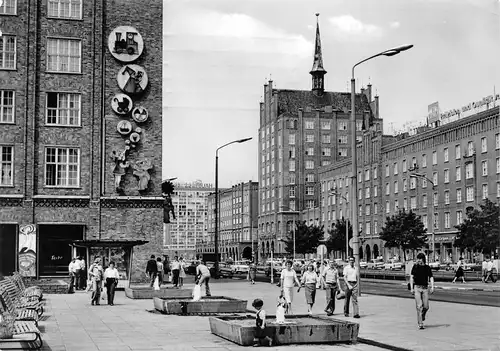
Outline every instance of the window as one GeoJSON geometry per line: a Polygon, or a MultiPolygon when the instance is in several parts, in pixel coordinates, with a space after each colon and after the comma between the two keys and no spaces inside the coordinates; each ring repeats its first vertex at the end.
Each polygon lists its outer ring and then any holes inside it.
{"type": "Polygon", "coordinates": [[[371,207],[368,203],[368,205],[365,205],[365,214],[366,216],[370,216],[371,211],[371,207]]]}
{"type": "Polygon", "coordinates": [[[296,152],[295,146],[290,146],[289,149],[289,158],[295,158],[296,152]]]}
{"type": "Polygon", "coordinates": [[[14,99],[14,91],[4,90],[0,90],[0,123],[14,123],[14,108],[15,104],[14,99]]]}
{"type": "Polygon", "coordinates": [[[427,196],[425,193],[422,197],[422,206],[423,208],[427,208],[427,196]]]}
{"type": "Polygon", "coordinates": [[[16,69],[16,37],[8,35],[0,36],[0,69],[16,69]]]}
{"type": "Polygon", "coordinates": [[[390,169],[389,165],[386,165],[385,168],[385,176],[388,177],[390,176],[390,169]]]}
{"type": "Polygon", "coordinates": [[[46,112],[46,123],[49,125],[80,126],[80,101],[81,97],[80,94],[66,93],[47,93],[46,112]]]}
{"type": "Polygon", "coordinates": [[[407,179],[403,179],[403,191],[406,192],[407,190],[407,179]]]}
{"type": "Polygon", "coordinates": [[[365,181],[369,181],[370,179],[370,170],[368,169],[366,170],[365,171],[365,181]]]}
{"type": "Polygon", "coordinates": [[[426,178],[422,178],[422,188],[426,188],[427,186],[427,179],[426,178]]]}
{"type": "Polygon", "coordinates": [[[466,179],[472,179],[473,177],[473,165],[472,163],[468,163],[465,168],[466,174],[466,179]]]}
{"type": "Polygon", "coordinates": [[[500,197],[500,182],[498,182],[497,185],[497,197],[500,197]]]}
{"type": "Polygon", "coordinates": [[[467,202],[474,201],[474,188],[471,186],[470,186],[466,188],[466,200],[467,202]]]}
{"type": "Polygon", "coordinates": [[[306,134],[306,142],[312,142],[310,143],[314,142],[314,134],[306,134]]]}
{"type": "Polygon", "coordinates": [[[500,133],[497,133],[495,136],[495,149],[500,149],[500,133]]]}
{"type": "Polygon", "coordinates": [[[79,149],[75,148],[66,148],[48,147],[45,151],[45,158],[46,162],[45,169],[45,186],[68,187],[79,187],[79,149]]]}
{"type": "Polygon", "coordinates": [[[365,189],[365,198],[370,198],[370,188],[368,187],[366,188],[365,189]]]}
{"type": "Polygon", "coordinates": [[[398,192],[398,181],[395,181],[394,184],[394,193],[397,194],[398,192]]]}
{"type": "Polygon", "coordinates": [[[437,152],[435,151],[433,151],[432,156],[432,164],[435,165],[437,164],[437,152]]]}
{"type": "Polygon", "coordinates": [[[0,145],[0,157],[1,155],[0,164],[0,186],[13,186],[13,146],[4,146],[0,145]]]}
{"type": "Polygon", "coordinates": [[[449,152],[448,148],[444,148],[444,162],[448,162],[449,160],[449,152]]]}
{"type": "Polygon", "coordinates": [[[305,164],[305,168],[308,169],[314,169],[314,160],[306,160],[305,164]]]}
{"type": "Polygon", "coordinates": [[[449,190],[447,190],[444,192],[445,200],[445,204],[448,205],[450,204],[450,194],[449,190]]]}
{"type": "Polygon", "coordinates": [[[497,157],[496,160],[496,174],[500,174],[500,157],[497,157]]]}
{"type": "Polygon", "coordinates": [[[321,129],[324,130],[329,130],[331,129],[331,125],[330,121],[322,121],[321,124],[321,129]]]}
{"type": "Polygon", "coordinates": [[[458,225],[462,223],[463,221],[463,216],[462,211],[457,211],[456,214],[456,225],[458,225]]]}
{"type": "Polygon", "coordinates": [[[403,172],[406,172],[407,170],[407,162],[405,158],[402,163],[403,172]]]}
{"type": "Polygon", "coordinates": [[[313,156],[314,154],[314,149],[313,147],[310,147],[306,148],[305,154],[309,156],[313,156]]]}
{"type": "Polygon", "coordinates": [[[438,184],[438,174],[437,172],[433,172],[433,182],[434,186],[437,186],[438,184]]]}
{"type": "Polygon", "coordinates": [[[414,189],[416,188],[416,184],[417,180],[415,177],[410,177],[410,189],[414,189]]]}
{"type": "Polygon", "coordinates": [[[15,15],[16,13],[16,0],[2,0],[4,1],[0,1],[0,14],[5,15],[15,15]]]}
{"type": "Polygon", "coordinates": [[[340,148],[339,151],[339,156],[347,156],[347,149],[345,148],[340,148]]]}
{"type": "Polygon", "coordinates": [[[356,121],[356,131],[362,131],[362,129],[363,121],[356,121]]]}
{"type": "Polygon", "coordinates": [[[488,162],[487,160],[483,160],[482,163],[482,176],[487,176],[488,174],[488,162]]]}
{"type": "Polygon", "coordinates": [[[390,187],[389,183],[386,183],[385,192],[386,195],[390,195],[390,187]]]}
{"type": "Polygon", "coordinates": [[[290,160],[289,163],[289,171],[294,172],[295,170],[295,162],[294,160],[290,160]]]}
{"type": "Polygon", "coordinates": [[[427,215],[423,215],[421,218],[423,224],[425,229],[427,229],[428,225],[428,219],[427,215]]]}
{"type": "Polygon", "coordinates": [[[423,154],[422,156],[422,160],[421,164],[422,162],[422,167],[425,168],[427,167],[427,159],[425,154],[423,154]]]}
{"type": "Polygon", "coordinates": [[[325,156],[331,156],[331,148],[322,148],[322,155],[325,156]]]}
{"type": "Polygon", "coordinates": [[[416,210],[417,206],[417,203],[415,195],[414,197],[413,195],[410,199],[410,206],[411,210],[416,210]]]}
{"type": "Polygon", "coordinates": [[[295,145],[296,135],[294,134],[289,134],[289,145],[295,145]]]}
{"type": "Polygon", "coordinates": [[[311,209],[314,208],[314,200],[307,200],[306,203],[306,207],[307,209],[311,209]]]}
{"type": "Polygon", "coordinates": [[[456,189],[456,201],[457,203],[461,203],[462,201],[462,192],[461,190],[463,189],[458,188],[460,189],[456,189]]]}
{"type": "Polygon", "coordinates": [[[408,208],[407,203],[407,199],[406,196],[403,200],[403,209],[406,211],[408,208]]]}
{"type": "Polygon", "coordinates": [[[461,168],[462,167],[458,166],[456,168],[456,181],[461,181],[461,168]]]}
{"type": "Polygon", "coordinates": [[[373,196],[376,197],[378,196],[378,186],[375,185],[373,189],[373,196]]]}
{"type": "Polygon", "coordinates": [[[377,179],[378,177],[378,170],[379,169],[375,168],[373,170],[373,179],[377,179]]]}
{"type": "Polygon", "coordinates": [[[347,122],[345,121],[339,121],[338,124],[338,130],[347,130],[347,122]]]}
{"type": "Polygon", "coordinates": [[[444,223],[445,229],[449,229],[450,227],[450,214],[449,212],[445,212],[445,225],[444,223]]]}
{"type": "Polygon", "coordinates": [[[339,138],[338,142],[341,144],[347,144],[348,140],[347,135],[340,135],[339,138]]]}
{"type": "Polygon", "coordinates": [[[449,169],[445,169],[444,172],[444,183],[449,183],[449,169]]]}
{"type": "Polygon", "coordinates": [[[366,234],[367,235],[371,235],[371,224],[370,222],[366,222],[365,228],[366,234]]]}
{"type": "Polygon", "coordinates": [[[487,152],[487,139],[488,138],[484,137],[482,138],[481,139],[481,152],[483,153],[487,152]]]}
{"type": "Polygon", "coordinates": [[[71,19],[82,19],[81,11],[82,13],[82,0],[48,0],[48,16],[51,17],[71,19]]]}
{"type": "Polygon", "coordinates": [[[455,148],[455,159],[460,159],[461,157],[461,147],[460,145],[456,145],[455,148]]]}
{"type": "Polygon", "coordinates": [[[308,174],[306,174],[306,182],[314,182],[314,174],[310,173],[308,174]]]}
{"type": "Polygon", "coordinates": [[[295,197],[295,187],[290,187],[289,192],[289,197],[291,197],[291,198],[295,197]]]}
{"type": "Polygon", "coordinates": [[[399,204],[398,200],[395,200],[394,205],[394,211],[396,211],[396,213],[399,209],[399,204]]]}
{"type": "Polygon", "coordinates": [[[362,198],[362,189],[358,189],[358,199],[361,200],[362,198]]]}
{"type": "Polygon", "coordinates": [[[331,143],[331,136],[326,134],[323,134],[322,137],[322,142],[325,143],[331,143]]]}
{"type": "Polygon", "coordinates": [[[378,235],[378,221],[375,220],[374,223],[374,235],[378,235]]]}
{"type": "Polygon", "coordinates": [[[386,201],[386,213],[390,213],[390,202],[388,201],[386,201]]]}
{"type": "Polygon", "coordinates": [[[393,174],[396,175],[398,174],[398,167],[397,163],[394,163],[393,168],[393,174]]]}
{"type": "Polygon", "coordinates": [[[289,184],[295,184],[295,173],[289,173],[289,184]]]}
{"type": "Polygon", "coordinates": [[[53,72],[76,73],[81,73],[81,41],[73,39],[61,39],[49,38],[47,41],[47,71],[53,72]]]}
{"type": "Polygon", "coordinates": [[[378,214],[378,205],[379,204],[375,203],[374,202],[373,211],[375,215],[378,214]]]}
{"type": "Polygon", "coordinates": [[[488,198],[488,184],[483,184],[482,187],[482,199],[484,200],[488,198]]]}
{"type": "Polygon", "coordinates": [[[434,193],[433,196],[433,206],[435,207],[439,206],[438,205],[439,198],[438,193],[434,193]]]}
{"type": "Polygon", "coordinates": [[[415,170],[415,169],[417,166],[417,161],[415,156],[414,158],[413,156],[411,165],[410,170],[415,170]]]}
{"type": "Polygon", "coordinates": [[[439,215],[438,213],[434,213],[434,218],[433,223],[434,229],[439,229],[439,215]]]}
{"type": "Polygon", "coordinates": [[[306,195],[314,195],[314,186],[306,186],[306,195]]]}
{"type": "Polygon", "coordinates": [[[472,156],[474,153],[474,146],[472,141],[470,141],[469,143],[468,141],[467,150],[468,156],[472,156]]]}
{"type": "Polygon", "coordinates": [[[305,123],[305,129],[314,129],[314,121],[308,120],[306,120],[305,123]]]}

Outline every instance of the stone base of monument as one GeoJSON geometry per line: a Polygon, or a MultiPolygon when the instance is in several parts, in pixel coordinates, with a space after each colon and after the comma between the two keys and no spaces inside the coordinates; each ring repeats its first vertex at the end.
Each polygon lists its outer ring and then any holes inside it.
{"type": "MultiPolygon", "coordinates": [[[[266,325],[265,334],[269,336],[274,340],[272,345],[325,343],[354,342],[357,340],[359,329],[359,324],[332,318],[325,316],[294,315],[286,316],[285,324],[279,324],[275,322],[275,316],[266,316],[266,325]]],[[[211,332],[216,335],[240,345],[245,346],[253,345],[255,321],[255,317],[243,316],[220,316],[216,317],[209,317],[211,332]]]]}
{"type": "Polygon", "coordinates": [[[155,297],[162,298],[167,298],[171,297],[178,298],[190,298],[192,295],[192,289],[179,289],[171,287],[162,288],[159,290],[154,290],[150,286],[146,287],[131,287],[125,288],[125,294],[128,298],[133,299],[151,299],[155,297]]]}
{"type": "Polygon", "coordinates": [[[153,299],[155,309],[165,314],[202,315],[234,313],[246,313],[247,301],[223,296],[205,297],[198,301],[193,301],[192,298],[160,298],[156,297],[153,299]]]}

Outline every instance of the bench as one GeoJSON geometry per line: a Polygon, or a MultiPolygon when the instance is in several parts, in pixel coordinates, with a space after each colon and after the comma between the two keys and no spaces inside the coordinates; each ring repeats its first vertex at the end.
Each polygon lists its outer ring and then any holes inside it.
{"type": "Polygon", "coordinates": [[[0,281],[0,290],[4,290],[8,294],[10,298],[13,302],[16,308],[22,309],[26,309],[35,310],[40,318],[43,313],[43,302],[27,298],[23,296],[21,291],[18,288],[9,278],[0,281]]]}
{"type": "Polygon", "coordinates": [[[43,296],[43,292],[41,288],[37,286],[33,286],[27,287],[24,283],[23,277],[17,272],[14,272],[11,278],[11,279],[21,291],[23,291],[25,295],[26,296],[30,298],[35,298],[39,300],[42,300],[43,296]]]}
{"type": "Polygon", "coordinates": [[[0,339],[0,350],[12,350],[16,349],[23,350],[36,350],[40,349],[43,345],[43,341],[41,337],[41,332],[33,322],[27,321],[15,321],[13,326],[14,328],[13,337],[9,339],[0,339]]]}
{"type": "Polygon", "coordinates": [[[18,309],[15,305],[6,291],[0,288],[0,313],[8,312],[18,321],[30,321],[34,322],[37,327],[38,325],[39,317],[37,311],[29,309],[18,309]]]}

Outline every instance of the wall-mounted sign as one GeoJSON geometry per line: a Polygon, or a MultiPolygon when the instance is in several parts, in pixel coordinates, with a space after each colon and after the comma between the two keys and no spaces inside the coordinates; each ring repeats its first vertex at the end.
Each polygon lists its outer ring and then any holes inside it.
{"type": "Polygon", "coordinates": [[[147,109],[141,106],[137,107],[135,107],[132,112],[132,117],[135,122],[140,123],[147,121],[148,117],[148,113],[147,109]]]}
{"type": "Polygon", "coordinates": [[[127,114],[131,111],[133,107],[133,103],[131,98],[125,94],[116,94],[113,98],[111,104],[112,108],[115,113],[123,115],[127,114]]]}
{"type": "Polygon", "coordinates": [[[130,64],[122,67],[119,71],[117,76],[117,80],[119,88],[124,92],[128,94],[139,94],[143,92],[146,88],[148,84],[148,77],[143,67],[138,65],[130,64]]]}
{"type": "Polygon", "coordinates": [[[117,125],[117,131],[122,135],[126,135],[130,134],[132,130],[132,126],[130,122],[125,120],[121,120],[117,125]]]}
{"type": "Polygon", "coordinates": [[[142,54],[144,47],[143,38],[135,28],[128,26],[119,26],[111,32],[108,38],[108,48],[112,55],[118,60],[122,62],[133,62],[142,54]]]}

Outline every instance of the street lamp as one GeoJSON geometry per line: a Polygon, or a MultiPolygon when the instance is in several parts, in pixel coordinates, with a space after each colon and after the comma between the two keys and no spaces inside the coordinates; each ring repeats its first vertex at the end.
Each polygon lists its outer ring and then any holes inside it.
{"type": "Polygon", "coordinates": [[[360,272],[359,251],[358,222],[357,179],[357,166],[356,143],[356,127],[355,104],[355,78],[354,71],[355,67],[367,61],[379,56],[394,56],[413,47],[413,45],[405,45],[380,52],[357,63],[352,67],[351,90],[351,134],[352,172],[352,187],[351,192],[352,204],[351,202],[352,209],[353,245],[353,249],[356,267],[358,272],[360,272]]]}
{"type": "Polygon", "coordinates": [[[248,141],[252,139],[252,137],[240,139],[225,144],[216,149],[215,172],[215,219],[214,245],[215,257],[214,267],[215,271],[215,278],[217,279],[219,276],[219,265],[218,230],[219,217],[218,208],[219,195],[218,192],[218,154],[219,150],[225,147],[234,143],[242,143],[248,141]]]}
{"type": "MultiPolygon", "coordinates": [[[[345,232],[346,240],[346,262],[348,259],[348,255],[349,251],[348,249],[349,245],[348,241],[349,241],[348,235],[348,231],[349,219],[347,213],[346,215],[346,228],[345,232]]],[[[339,196],[345,200],[346,202],[347,210],[348,208],[348,202],[347,198],[340,194],[336,192],[333,191],[329,193],[333,195],[339,196]]]]}

